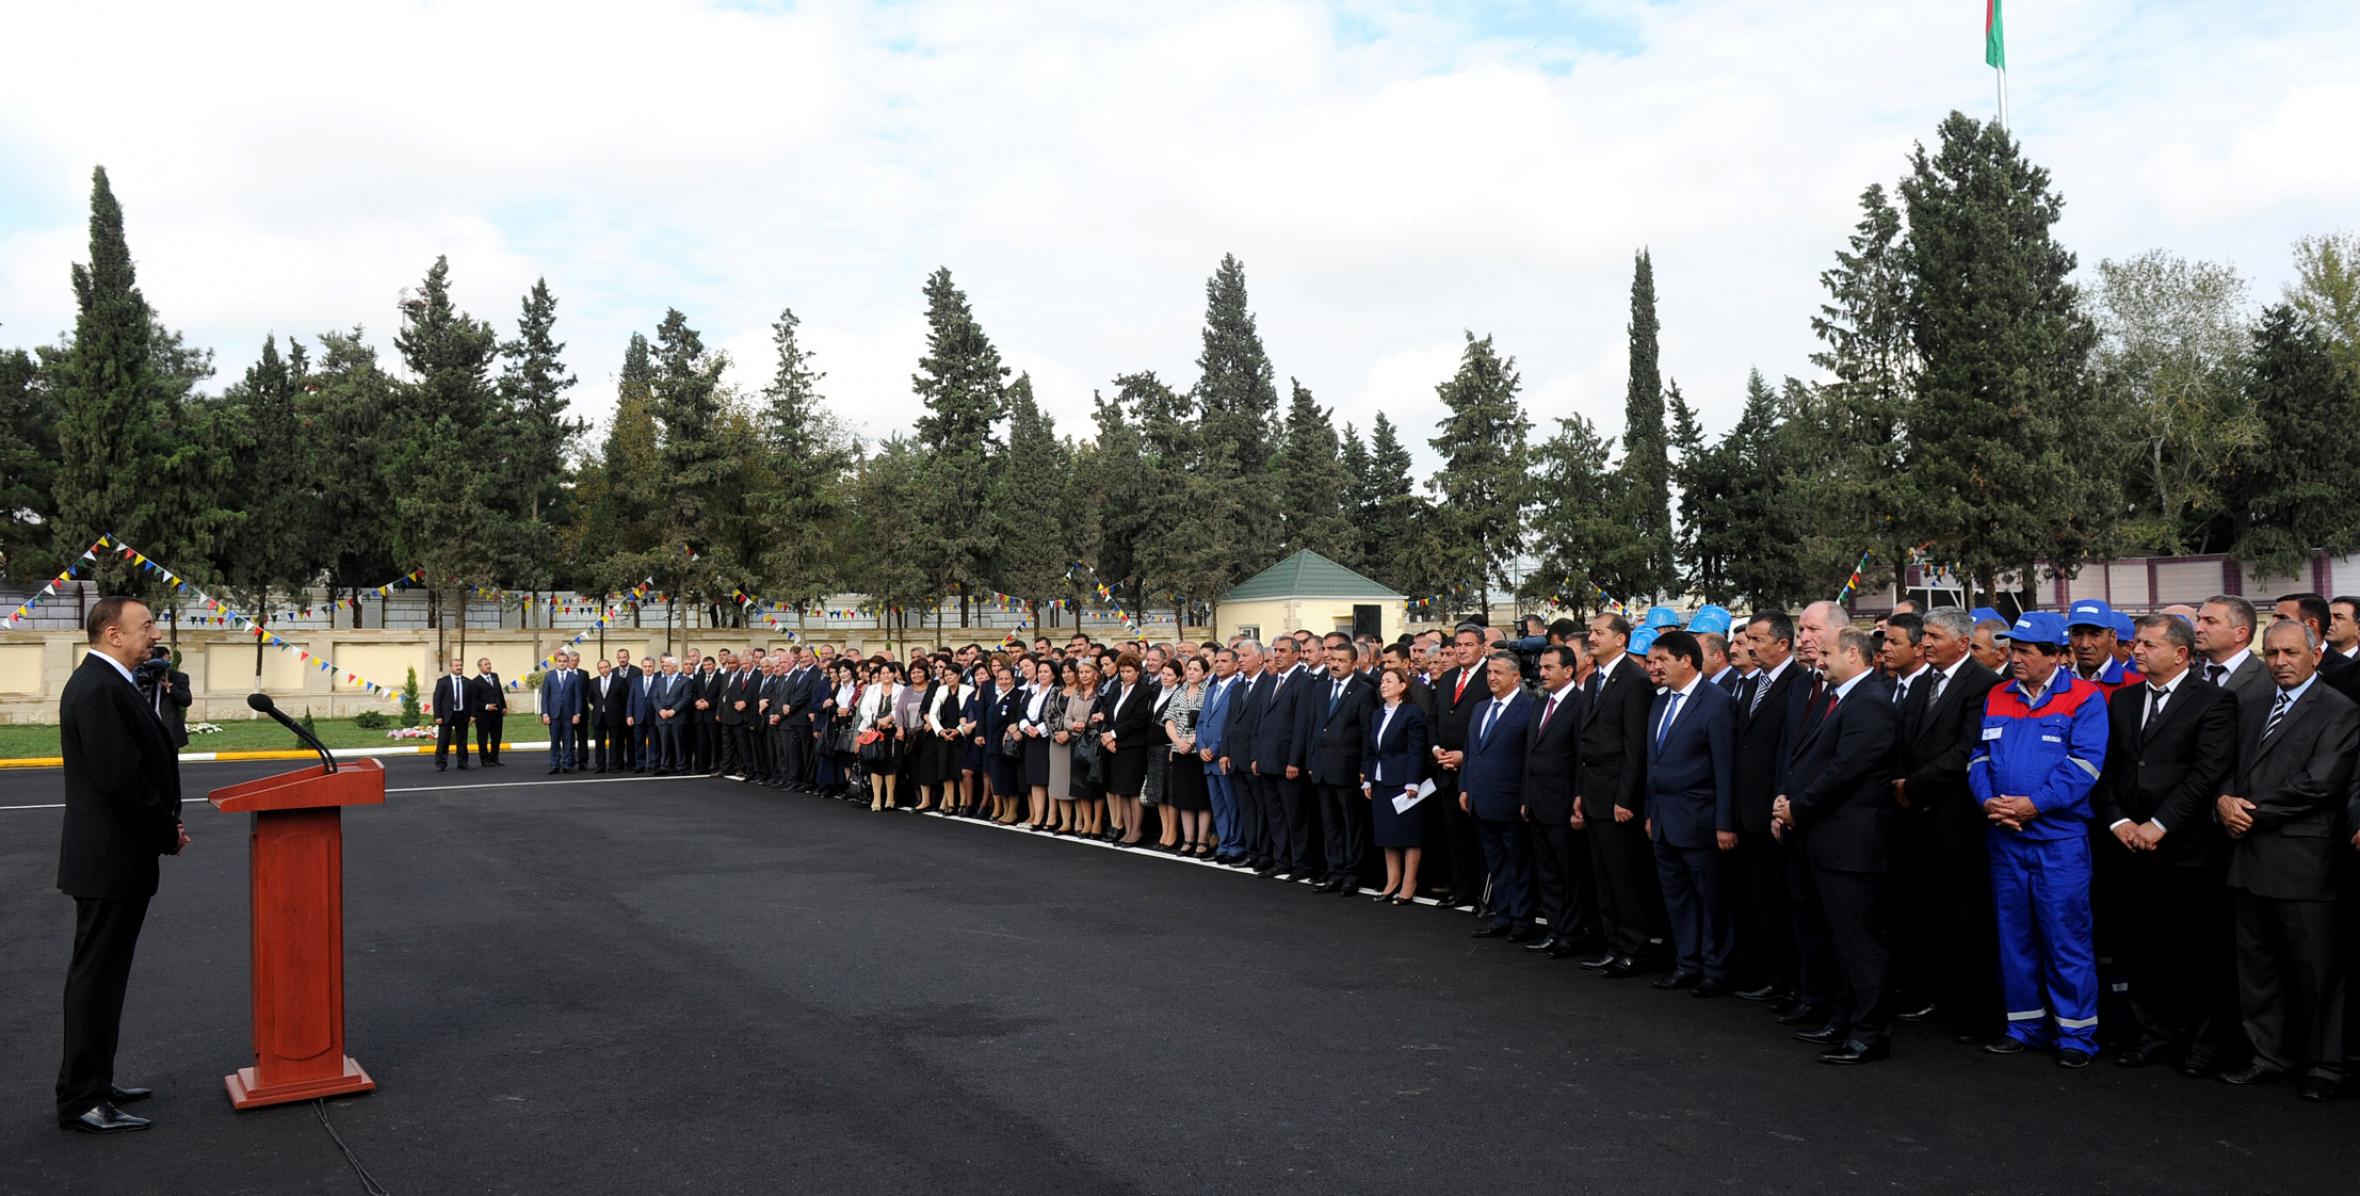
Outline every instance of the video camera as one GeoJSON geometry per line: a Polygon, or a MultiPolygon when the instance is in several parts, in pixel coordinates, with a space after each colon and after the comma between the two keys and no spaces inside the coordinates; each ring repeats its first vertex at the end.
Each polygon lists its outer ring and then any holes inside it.
{"type": "Polygon", "coordinates": [[[166,646],[157,644],[147,659],[141,661],[133,671],[135,683],[143,690],[151,691],[168,682],[172,667],[170,652],[166,646]]]}

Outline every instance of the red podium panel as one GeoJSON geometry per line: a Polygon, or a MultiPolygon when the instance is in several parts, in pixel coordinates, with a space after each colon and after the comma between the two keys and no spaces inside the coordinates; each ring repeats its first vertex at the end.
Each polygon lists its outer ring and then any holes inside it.
{"type": "Polygon", "coordinates": [[[221,788],[209,793],[209,801],[222,811],[250,813],[250,886],[254,1065],[224,1077],[228,1095],[237,1110],[372,1090],[376,1083],[345,1053],[341,807],[384,802],[384,769],[377,760],[364,758],[342,763],[336,773],[317,766],[221,788]]]}

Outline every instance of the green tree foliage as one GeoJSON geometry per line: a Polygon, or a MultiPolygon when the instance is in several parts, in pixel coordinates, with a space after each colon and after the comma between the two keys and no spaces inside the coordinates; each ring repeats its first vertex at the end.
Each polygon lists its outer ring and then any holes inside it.
{"type": "MultiPolygon", "coordinates": [[[[340,592],[381,585],[412,565],[396,565],[396,495],[412,482],[402,476],[394,429],[403,389],[381,366],[361,327],[319,334],[319,360],[295,402],[306,454],[304,465],[318,504],[318,525],[336,533],[325,538],[325,564],[332,600],[340,592]],[[377,446],[375,453],[355,454],[354,446],[377,446]]],[[[354,627],[362,612],[353,610],[354,627]]]]}
{"type": "Polygon", "coordinates": [[[428,585],[447,592],[464,642],[464,620],[472,587],[499,585],[506,563],[516,558],[515,525],[501,514],[497,490],[505,473],[482,456],[502,427],[500,405],[490,377],[499,342],[490,325],[457,309],[450,298],[448,258],[438,257],[416,292],[404,298],[395,345],[410,376],[392,431],[397,484],[392,493],[397,516],[394,539],[397,556],[426,570],[428,585]]]}
{"type": "Polygon", "coordinates": [[[56,519],[55,478],[59,461],[57,400],[32,355],[19,349],[0,350],[0,579],[34,579],[50,566],[52,526],[56,519]]]}
{"type": "Polygon", "coordinates": [[[2354,520],[2344,500],[2349,488],[2349,455],[2341,439],[2328,431],[2351,428],[2360,417],[2360,380],[2337,356],[2325,333],[2285,303],[2266,308],[2251,334],[2248,398],[2261,424],[2262,435],[2239,474],[2237,501],[2232,504],[2238,523],[2236,553],[2272,577],[2294,573],[2315,550],[2338,556],[2360,548],[2360,521],[2354,520]]]}
{"type": "Polygon", "coordinates": [[[853,517],[857,526],[867,530],[854,541],[848,580],[881,611],[881,622],[898,630],[907,626],[915,609],[931,609],[942,595],[929,564],[909,551],[907,543],[891,530],[909,526],[909,513],[920,500],[927,484],[925,459],[914,443],[896,435],[887,439],[864,462],[853,488],[853,517]]]}
{"type": "Polygon", "coordinates": [[[550,526],[562,517],[558,507],[568,494],[568,465],[576,439],[586,430],[586,423],[570,414],[567,393],[577,380],[563,365],[564,344],[553,339],[557,302],[542,278],[522,300],[517,338],[499,346],[504,363],[499,385],[503,450],[499,457],[507,475],[501,486],[502,503],[524,526],[527,540],[535,545],[516,563],[513,576],[543,584],[549,556],[541,547],[550,526]]]}
{"type": "Polygon", "coordinates": [[[1278,463],[1276,492],[1281,506],[1280,554],[1309,549],[1341,562],[1352,558],[1356,535],[1346,504],[1353,480],[1343,461],[1329,411],[1319,406],[1308,388],[1290,378],[1292,394],[1285,425],[1285,439],[1278,463]]]}
{"type": "Polygon", "coordinates": [[[2360,373],[2360,233],[2344,232],[2304,237],[2295,246],[2296,279],[2287,287],[2286,300],[2296,311],[2316,325],[2347,366],[2360,373]]]}
{"type": "Polygon", "coordinates": [[[2100,335],[2096,363],[2100,390],[2108,399],[2096,413],[2118,422],[2117,442],[2136,448],[2124,478],[2131,515],[2125,526],[2125,544],[2135,550],[2163,553],[2225,551],[2232,533],[2225,484],[2241,458],[2260,445],[2263,432],[2243,383],[2249,339],[2244,316],[2246,283],[2231,266],[2186,259],[2157,250],[2123,261],[2101,261],[2090,305],[2100,335]]]}
{"type": "Polygon", "coordinates": [[[1806,546],[1795,555],[1805,572],[1795,601],[1812,601],[1835,593],[1865,550],[1874,551],[1868,585],[1906,556],[1905,532],[1895,516],[1910,504],[1908,464],[1911,442],[1907,413],[1917,385],[1917,358],[1909,324],[1912,278],[1903,240],[1902,218],[1881,185],[1871,184],[1860,196],[1861,215],[1835,265],[1818,276],[1827,298],[1810,324],[1821,345],[1810,361],[1829,375],[1809,396],[1796,395],[1789,407],[1808,418],[1798,425],[1786,460],[1793,468],[1780,540],[1806,546]]]}
{"type": "Polygon", "coordinates": [[[672,554],[660,552],[670,511],[664,493],[665,466],[653,397],[655,370],[651,345],[642,334],[631,335],[618,379],[616,409],[611,417],[595,469],[586,474],[582,497],[586,515],[583,534],[574,555],[585,564],[586,582],[595,593],[610,594],[625,591],[672,564],[672,554]]]}
{"type": "Polygon", "coordinates": [[[742,497],[744,482],[732,468],[738,459],[733,433],[744,426],[731,418],[733,405],[722,381],[728,365],[726,355],[709,349],[677,308],[668,310],[656,333],[649,388],[649,410],[658,425],[662,478],[654,488],[663,536],[654,553],[660,585],[702,607],[728,600],[730,593],[750,580],[743,552],[746,513],[742,497]]]}
{"type": "Polygon", "coordinates": [[[926,410],[916,425],[915,446],[925,461],[927,480],[920,498],[913,545],[931,573],[938,594],[958,589],[963,597],[987,586],[993,546],[991,521],[984,517],[983,505],[989,495],[1000,443],[996,427],[1006,416],[1006,367],[947,269],[937,269],[926,282],[928,345],[912,383],[926,410]]]}
{"type": "Polygon", "coordinates": [[[1412,457],[1387,414],[1379,410],[1373,421],[1365,470],[1358,480],[1355,525],[1359,534],[1360,572],[1413,597],[1427,597],[1441,592],[1444,567],[1431,506],[1414,481],[1412,457]]]}
{"type": "MultiPolygon", "coordinates": [[[[1103,583],[1115,590],[1127,609],[1138,609],[1134,586],[1139,572],[1139,555],[1153,514],[1154,496],[1146,471],[1141,468],[1145,441],[1126,411],[1128,402],[1137,398],[1141,380],[1153,375],[1128,375],[1116,381],[1125,389],[1112,398],[1093,392],[1094,437],[1076,452],[1067,504],[1077,515],[1075,544],[1078,562],[1089,565],[1103,583]]],[[[1096,601],[1085,577],[1076,576],[1072,595],[1086,604],[1096,601]]]]}
{"type": "Polygon", "coordinates": [[[1558,431],[1534,449],[1534,496],[1530,532],[1538,560],[1520,595],[1529,600],[1559,600],[1566,609],[1590,609],[1598,605],[1595,595],[1601,587],[1619,597],[1626,593],[1625,579],[1609,572],[1605,566],[1628,535],[1621,518],[1621,475],[1607,467],[1613,440],[1601,437],[1588,419],[1576,414],[1558,419],[1558,431]]]}
{"type": "Polygon", "coordinates": [[[840,433],[830,426],[818,386],[825,376],[798,337],[799,319],[791,309],[783,309],[772,327],[776,362],[771,380],[762,393],[757,422],[760,463],[755,475],[762,497],[758,536],[767,543],[759,572],[768,598],[800,606],[823,596],[837,571],[830,549],[843,515],[845,479],[852,457],[840,433]]]}
{"type": "MultiPolygon", "coordinates": [[[[223,397],[222,447],[236,460],[242,519],[226,536],[216,571],[257,619],[266,620],[277,611],[272,596],[295,594],[315,580],[327,565],[329,544],[342,533],[318,522],[323,505],[314,478],[315,454],[307,445],[296,398],[308,383],[308,365],[300,342],[290,340],[290,356],[281,357],[275,336],[268,336],[257,361],[223,397]]],[[[261,658],[257,643],[257,676],[261,658]]]]}
{"type": "Polygon", "coordinates": [[[1478,610],[1486,604],[1490,585],[1514,586],[1513,568],[1522,542],[1522,517],[1528,494],[1527,446],[1530,424],[1517,398],[1520,382],[1514,359],[1499,356],[1489,335],[1479,339],[1467,331],[1460,364],[1453,377],[1436,388],[1447,411],[1429,445],[1443,456],[1443,465],[1430,484],[1438,495],[1446,539],[1447,580],[1438,590],[1454,605],[1478,610]]]}
{"type": "Polygon", "coordinates": [[[2050,233],[2062,210],[2046,170],[2029,163],[2003,128],[1954,113],[1942,124],[1938,149],[1917,148],[1902,188],[1908,222],[1911,281],[1908,316],[1920,369],[1908,422],[1913,431],[1910,500],[1898,515],[1906,539],[1929,544],[1981,593],[1989,591],[2001,572],[2046,561],[2068,571],[2106,550],[2121,513],[2120,446],[2083,418],[2091,409],[2089,366],[2097,337],[2070,278],[2076,260],[2050,233]]]}
{"type": "Polygon", "coordinates": [[[1006,467],[998,472],[989,508],[999,552],[995,564],[1000,589],[1028,603],[1033,625],[1042,626],[1041,606],[1069,594],[1064,575],[1072,562],[1069,552],[1077,513],[1065,501],[1073,465],[1071,447],[1057,437],[1054,419],[1037,404],[1029,375],[1019,375],[1009,386],[1010,418],[1006,467]]]}
{"type": "MultiPolygon", "coordinates": [[[[1719,508],[1704,532],[1711,542],[1705,551],[1721,561],[1720,587],[1711,595],[1720,602],[1743,598],[1760,607],[1791,607],[1821,596],[1816,579],[1824,572],[1808,568],[1794,548],[1823,517],[1795,504],[1794,434],[1785,426],[1804,387],[1794,382],[1781,394],[1756,370],[1749,372],[1746,399],[1738,421],[1716,447],[1719,508]]],[[[1821,558],[1842,549],[1828,548],[1824,531],[1817,549],[1821,558]]],[[[1850,539],[1849,530],[1832,538],[1850,539]]]]}
{"type": "Polygon", "coordinates": [[[1670,474],[1665,410],[1658,350],[1659,324],[1651,256],[1644,248],[1636,254],[1630,300],[1629,345],[1620,490],[1629,531],[1628,563],[1617,569],[1633,595],[1652,597],[1669,593],[1678,585],[1678,569],[1671,524],[1670,474]]]}
{"type": "MultiPolygon", "coordinates": [[[[1206,314],[1197,364],[1199,379],[1194,390],[1205,442],[1202,455],[1209,468],[1221,467],[1246,492],[1260,492],[1273,466],[1273,436],[1279,410],[1273,369],[1250,310],[1242,261],[1226,254],[1206,285],[1206,314]]],[[[1236,553],[1233,574],[1239,578],[1258,568],[1277,541],[1279,513],[1271,503],[1235,503],[1217,530],[1216,542],[1236,553]]]]}

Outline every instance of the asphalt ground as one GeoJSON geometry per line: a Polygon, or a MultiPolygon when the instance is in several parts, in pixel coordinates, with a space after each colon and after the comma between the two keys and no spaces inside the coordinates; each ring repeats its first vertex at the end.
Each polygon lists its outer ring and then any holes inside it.
{"type": "MultiPolygon", "coordinates": [[[[2038,1055],[1996,1058],[1905,1027],[1890,1062],[1854,1070],[1818,1065],[1756,1006],[1607,981],[1470,933],[1467,914],[1385,906],[1165,858],[705,780],[555,778],[519,752],[504,771],[435,774],[424,759],[389,761],[389,804],[346,815],[348,1046],[381,1088],[325,1104],[336,1135],[389,1193],[1285,1192],[2065,1192],[2344,1191],[2360,1162],[2360,1099],[2305,1106],[2284,1087],[2244,1090],[2155,1070],[2060,1070],[2038,1055]]],[[[192,800],[188,855],[167,862],[132,981],[117,1079],[158,1088],[149,1132],[102,1139],[59,1132],[50,1112],[72,904],[53,890],[58,810],[57,773],[0,773],[0,1193],[361,1193],[361,1177],[309,1103],[234,1114],[219,1077],[250,1060],[244,824],[192,800]]],[[[183,769],[190,794],[287,765],[214,764],[183,769]]]]}

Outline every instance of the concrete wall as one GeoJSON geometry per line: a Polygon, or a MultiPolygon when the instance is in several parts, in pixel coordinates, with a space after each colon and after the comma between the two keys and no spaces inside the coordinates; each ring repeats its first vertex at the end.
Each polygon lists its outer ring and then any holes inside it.
{"type": "Polygon", "coordinates": [[[1373,605],[1379,609],[1380,639],[1391,643],[1403,630],[1404,608],[1400,600],[1367,600],[1312,598],[1288,598],[1220,604],[1215,617],[1222,640],[1239,633],[1243,629],[1253,629],[1264,643],[1277,634],[1304,627],[1321,636],[1333,631],[1352,632],[1355,605],[1373,605]]]}

